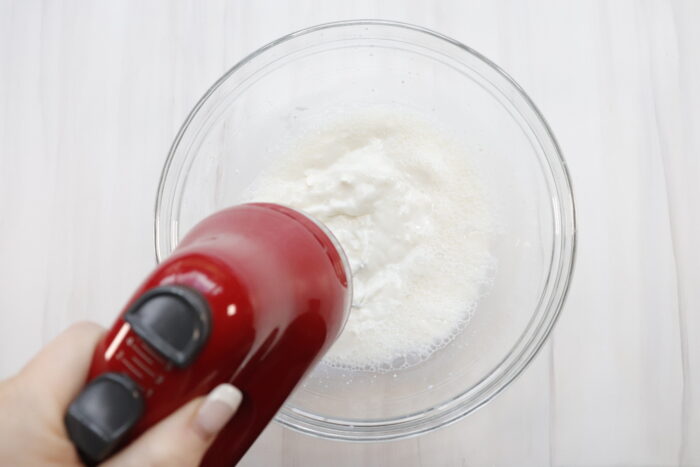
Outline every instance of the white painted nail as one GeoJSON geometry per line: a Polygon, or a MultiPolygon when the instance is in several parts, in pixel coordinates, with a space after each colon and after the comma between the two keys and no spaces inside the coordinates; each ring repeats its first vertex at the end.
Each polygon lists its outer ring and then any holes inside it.
{"type": "Polygon", "coordinates": [[[238,389],[229,384],[221,384],[212,390],[200,407],[196,417],[196,423],[205,436],[212,436],[217,434],[236,412],[242,400],[242,394],[238,389]]]}

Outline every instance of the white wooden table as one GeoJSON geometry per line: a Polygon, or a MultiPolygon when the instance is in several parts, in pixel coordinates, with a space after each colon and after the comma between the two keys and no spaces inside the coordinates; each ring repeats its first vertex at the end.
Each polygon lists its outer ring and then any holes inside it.
{"type": "Polygon", "coordinates": [[[393,0],[319,1],[123,1],[119,2],[0,0],[0,378],[12,374],[51,337],[75,319],[92,319],[106,325],[154,263],[152,228],[154,196],[160,170],[170,143],[187,112],[210,84],[245,54],[287,32],[320,22],[354,18],[382,18],[410,22],[436,29],[477,49],[509,71],[541,108],[558,137],[570,167],[576,195],[580,229],[577,267],[569,300],[548,344],[518,381],[486,407],[458,423],[433,434],[401,442],[362,445],[320,441],[271,425],[245,458],[243,465],[419,466],[546,465],[700,465],[700,247],[700,27],[700,2],[502,2],[393,0]]]}

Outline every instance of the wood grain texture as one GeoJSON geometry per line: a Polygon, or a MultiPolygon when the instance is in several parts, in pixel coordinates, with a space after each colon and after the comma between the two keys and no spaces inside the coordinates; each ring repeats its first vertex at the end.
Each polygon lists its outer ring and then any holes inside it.
{"type": "Polygon", "coordinates": [[[585,466],[700,465],[700,249],[695,245],[700,236],[700,52],[700,2],[418,1],[133,1],[117,2],[0,0],[0,378],[14,373],[39,347],[72,321],[90,318],[107,326],[127,296],[154,265],[152,226],[155,191],[167,149],[190,108],[213,81],[250,51],[287,32],[326,21],[356,18],[382,18],[409,22],[432,28],[470,45],[506,69],[535,100],[556,133],[572,174],[580,225],[577,265],[567,305],[548,343],[528,369],[507,391],[475,414],[440,431],[410,440],[381,444],[349,444],[317,440],[271,425],[242,462],[246,466],[391,466],[581,465],[585,466]]]}

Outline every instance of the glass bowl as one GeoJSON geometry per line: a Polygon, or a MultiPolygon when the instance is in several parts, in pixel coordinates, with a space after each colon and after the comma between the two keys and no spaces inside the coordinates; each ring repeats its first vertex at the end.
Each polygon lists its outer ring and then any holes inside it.
{"type": "Polygon", "coordinates": [[[428,432],[459,419],[485,404],[513,381],[535,356],[552,328],[564,302],[574,263],[575,227],[574,204],[566,166],[551,130],[529,97],[510,77],[486,58],[455,40],[416,26],[385,21],[348,21],[315,26],[283,37],[250,54],[218,80],[194,107],[175,139],[162,172],[155,212],[155,247],[158,261],[168,256],[185,232],[208,214],[241,201],[257,175],[281,156],[285,141],[337,107],[390,106],[424,114],[443,125],[467,145],[488,182],[488,189],[499,223],[489,245],[498,265],[490,290],[485,291],[468,325],[458,337],[422,364],[394,373],[345,372],[319,364],[278,414],[276,420],[286,426],[311,435],[349,441],[372,441],[402,438],[428,432]]]}

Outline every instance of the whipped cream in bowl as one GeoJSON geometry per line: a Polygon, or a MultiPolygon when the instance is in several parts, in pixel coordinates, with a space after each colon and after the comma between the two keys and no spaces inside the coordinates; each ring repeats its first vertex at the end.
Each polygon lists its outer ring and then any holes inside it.
{"type": "Polygon", "coordinates": [[[343,332],[324,359],[325,365],[352,371],[385,372],[401,370],[425,361],[436,351],[448,344],[467,324],[481,295],[487,290],[496,262],[489,252],[488,235],[493,230],[490,212],[479,175],[465,150],[436,125],[403,109],[369,109],[344,114],[318,128],[306,129],[303,136],[292,142],[274,166],[260,174],[251,187],[249,200],[282,203],[306,212],[330,229],[345,251],[353,274],[353,307],[343,332]]]}
{"type": "Polygon", "coordinates": [[[561,310],[571,278],[575,247],[574,204],[566,166],[550,128],[525,92],[492,62],[461,43],[420,27],[385,21],[349,21],[315,26],[284,37],[252,53],[219,79],[192,110],[175,140],[161,176],[156,207],[156,257],[165,258],[187,230],[212,212],[246,201],[272,201],[298,208],[326,226],[335,236],[347,256],[353,275],[353,306],[342,334],[275,417],[283,425],[310,435],[349,441],[375,441],[403,438],[429,432],[469,414],[503,391],[530,363],[547,338],[561,310]]]}

